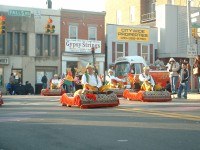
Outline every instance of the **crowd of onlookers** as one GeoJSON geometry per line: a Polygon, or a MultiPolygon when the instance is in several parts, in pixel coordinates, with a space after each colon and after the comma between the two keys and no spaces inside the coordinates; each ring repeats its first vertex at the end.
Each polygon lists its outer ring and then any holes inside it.
{"type": "MultiPolygon", "coordinates": [[[[194,76],[197,81],[197,87],[199,95],[200,93],[200,56],[195,56],[193,66],[190,66],[189,62],[185,59],[185,60],[181,59],[178,63],[174,58],[170,58],[167,64],[168,65],[164,65],[163,61],[158,58],[156,59],[155,64],[156,68],[159,70],[166,70],[170,73],[169,74],[170,81],[166,81],[166,85],[165,89],[172,93],[173,94],[177,94],[178,97],[181,97],[181,93],[183,93],[183,97],[187,99],[187,93],[190,89],[190,78],[194,76]]],[[[78,72],[72,67],[70,71],[66,74],[59,76],[55,73],[51,80],[50,78],[49,81],[46,76],[45,73],[41,80],[43,89],[49,88],[52,89],[56,89],[61,88],[66,90],[66,92],[74,92],[78,90],[83,88],[83,84],[81,80],[83,74],[80,72],[78,72]],[[46,86],[48,82],[50,83],[49,87],[46,86]]],[[[15,76],[12,72],[11,75],[9,79],[9,83],[6,86],[7,91],[12,95],[17,94],[19,95],[34,94],[34,89],[32,85],[27,80],[25,84],[26,85],[22,85],[19,79],[17,81],[15,77],[15,76]]],[[[114,77],[113,70],[109,68],[108,72],[108,76],[104,78],[106,79],[105,83],[109,81],[108,77],[116,80],[119,81],[119,82],[123,80],[116,78],[118,77],[114,77]]],[[[144,75],[140,74],[140,79],[144,78],[148,72],[147,73],[148,68],[144,69],[144,75]]],[[[93,68],[94,70],[93,71],[95,72],[95,68],[93,68]]],[[[101,81],[102,83],[102,78],[101,81]]]]}
{"type": "MultiPolygon", "coordinates": [[[[190,91],[190,79],[194,77],[197,82],[196,81],[197,85],[198,94],[200,94],[200,56],[196,56],[194,59],[193,66],[190,66],[189,62],[185,59],[186,60],[181,59],[178,63],[174,58],[170,58],[169,61],[165,67],[166,67],[168,72],[169,72],[169,76],[170,80],[167,84],[167,88],[173,93],[171,94],[177,94],[178,98],[181,98],[181,95],[183,91],[183,96],[186,100],[187,98],[187,92],[190,91]],[[179,84],[178,82],[179,80],[179,84]]],[[[157,65],[160,69],[162,63],[158,63],[158,62],[162,62],[158,59],[157,61],[157,65]]]]}
{"type": "Polygon", "coordinates": [[[6,88],[7,92],[11,95],[23,95],[34,94],[34,89],[33,87],[29,81],[26,81],[24,86],[23,84],[22,84],[20,80],[20,78],[15,78],[14,72],[13,74],[12,72],[9,78],[9,83],[6,84],[6,88]]]}

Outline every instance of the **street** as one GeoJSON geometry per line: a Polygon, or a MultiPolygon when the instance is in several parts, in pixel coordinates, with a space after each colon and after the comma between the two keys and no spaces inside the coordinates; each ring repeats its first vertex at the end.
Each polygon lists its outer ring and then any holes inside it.
{"type": "Polygon", "coordinates": [[[135,101],[129,101],[120,97],[120,105],[117,107],[112,107],[89,109],[81,109],[77,107],[63,107],[59,102],[60,96],[21,95],[3,95],[4,104],[0,108],[0,150],[200,150],[200,100],[173,99],[172,102],[156,103],[147,103],[135,101]]]}

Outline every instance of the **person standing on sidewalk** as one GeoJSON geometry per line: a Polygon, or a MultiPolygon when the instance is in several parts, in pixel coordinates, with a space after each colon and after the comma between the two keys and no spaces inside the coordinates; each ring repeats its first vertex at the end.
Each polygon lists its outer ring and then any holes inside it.
{"type": "Polygon", "coordinates": [[[193,69],[196,68],[197,70],[197,71],[195,74],[194,72],[192,73],[196,76],[198,85],[197,84],[198,94],[200,94],[200,56],[196,56],[194,59],[194,62],[193,69]]]}
{"type": "Polygon", "coordinates": [[[11,73],[11,74],[9,78],[9,82],[10,86],[9,93],[12,95],[16,94],[15,93],[15,78],[14,73],[11,73]]]}
{"type": "Polygon", "coordinates": [[[175,61],[175,60],[174,58],[170,58],[169,62],[167,65],[166,64],[167,70],[169,73],[170,82],[171,86],[172,94],[176,94],[177,92],[177,86],[178,78],[179,76],[178,71],[180,67],[179,63],[175,61]]]}
{"type": "Polygon", "coordinates": [[[43,85],[43,89],[46,89],[47,87],[47,82],[48,80],[46,74],[44,74],[44,75],[41,80],[41,81],[43,85]]]}
{"type": "Polygon", "coordinates": [[[187,63],[185,62],[183,62],[181,67],[180,74],[180,83],[179,85],[177,97],[180,98],[181,98],[182,91],[184,92],[183,95],[184,98],[187,99],[187,90],[188,86],[189,72],[187,68],[187,63]]]}

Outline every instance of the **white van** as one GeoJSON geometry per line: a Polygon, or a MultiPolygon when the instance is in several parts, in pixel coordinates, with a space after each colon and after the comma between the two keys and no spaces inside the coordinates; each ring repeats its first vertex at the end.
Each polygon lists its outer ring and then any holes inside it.
{"type": "Polygon", "coordinates": [[[116,59],[115,64],[115,76],[119,77],[122,76],[127,76],[130,71],[133,74],[141,74],[143,70],[143,67],[147,65],[143,57],[139,56],[126,56],[124,57],[120,57],[116,59]]]}

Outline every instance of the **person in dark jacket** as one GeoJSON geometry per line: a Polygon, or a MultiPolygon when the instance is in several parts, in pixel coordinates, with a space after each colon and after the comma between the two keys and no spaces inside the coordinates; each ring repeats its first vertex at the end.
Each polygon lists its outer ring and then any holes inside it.
{"type": "Polygon", "coordinates": [[[180,82],[177,95],[178,98],[181,98],[182,90],[183,92],[183,96],[186,100],[187,98],[187,90],[188,86],[189,72],[187,68],[187,63],[183,62],[182,65],[182,67],[180,71],[180,82]]]}
{"type": "Polygon", "coordinates": [[[47,87],[47,82],[48,80],[46,74],[44,74],[44,75],[41,80],[41,81],[43,85],[43,89],[46,89],[47,87]]]}

